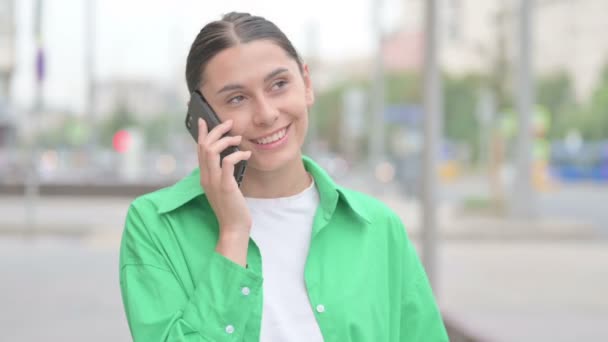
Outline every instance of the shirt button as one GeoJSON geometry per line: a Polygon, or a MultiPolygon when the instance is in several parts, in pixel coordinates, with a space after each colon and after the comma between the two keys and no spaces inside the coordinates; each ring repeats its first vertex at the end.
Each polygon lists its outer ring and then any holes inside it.
{"type": "Polygon", "coordinates": [[[320,304],[319,306],[318,304],[316,308],[317,312],[321,313],[325,312],[325,308],[324,305],[320,304]]]}
{"type": "Polygon", "coordinates": [[[241,291],[244,296],[248,296],[250,293],[250,289],[247,287],[243,287],[241,291]]]}
{"type": "Polygon", "coordinates": [[[234,327],[231,325],[227,325],[225,329],[226,333],[231,334],[234,332],[234,327]]]}

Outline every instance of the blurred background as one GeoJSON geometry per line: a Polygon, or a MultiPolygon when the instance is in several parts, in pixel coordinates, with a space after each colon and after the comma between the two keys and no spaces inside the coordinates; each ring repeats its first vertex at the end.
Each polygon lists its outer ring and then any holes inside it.
{"type": "Polygon", "coordinates": [[[376,196],[400,214],[423,259],[453,341],[608,341],[608,331],[608,41],[603,36],[608,30],[608,0],[457,0],[245,1],[192,1],[0,0],[0,274],[0,330],[8,341],[129,341],[130,337],[122,309],[118,280],[118,248],[127,206],[136,196],[174,183],[197,166],[195,147],[183,124],[188,96],[184,75],[185,61],[191,42],[204,24],[232,10],[247,11],[271,19],[287,34],[310,67],[316,95],[305,152],[323,165],[339,183],[376,196]]]}

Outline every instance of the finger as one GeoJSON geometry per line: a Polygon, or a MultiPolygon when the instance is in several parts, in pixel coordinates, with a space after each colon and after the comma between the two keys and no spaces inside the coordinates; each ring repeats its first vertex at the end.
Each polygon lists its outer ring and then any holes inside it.
{"type": "Polygon", "coordinates": [[[201,145],[197,145],[198,164],[201,176],[201,183],[206,187],[214,182],[212,178],[220,180],[219,179],[221,176],[221,172],[219,169],[219,156],[216,158],[213,157],[213,153],[209,153],[207,150],[207,147],[201,145]],[[211,165],[218,163],[218,167],[214,169],[211,165]]]}
{"type": "Polygon", "coordinates": [[[196,145],[196,153],[198,157],[198,167],[201,173],[201,186],[202,184],[204,188],[205,187],[209,184],[209,174],[205,160],[204,154],[202,150],[199,145],[196,145]]]}
{"type": "MultiPolygon", "coordinates": [[[[207,145],[204,142],[197,145],[197,151],[198,155],[199,167],[201,174],[201,181],[205,182],[208,184],[219,181],[221,177],[220,162],[220,157],[219,153],[215,153],[211,150],[211,146],[207,145]]],[[[201,129],[205,130],[206,124],[203,119],[203,123],[201,129]]],[[[199,134],[199,139],[204,139],[204,137],[199,134]]]]}
{"type": "Polygon", "coordinates": [[[234,177],[234,173],[235,165],[239,162],[244,160],[248,160],[251,156],[252,151],[237,151],[225,157],[222,161],[222,171],[221,180],[224,187],[228,187],[234,180],[235,183],[234,177]]]}
{"type": "Polygon", "coordinates": [[[207,125],[205,121],[201,118],[199,118],[198,121],[198,139],[197,141],[199,144],[203,142],[208,133],[207,125]]]}
{"type": "Polygon", "coordinates": [[[223,138],[222,138],[216,142],[211,145],[208,150],[211,153],[220,153],[230,146],[238,146],[242,140],[242,136],[228,136],[223,138]]]}
{"type": "Polygon", "coordinates": [[[209,144],[213,143],[218,140],[227,133],[229,132],[232,127],[233,121],[231,120],[227,120],[214,128],[208,133],[205,139],[205,143],[209,144]]]}
{"type": "Polygon", "coordinates": [[[219,182],[221,178],[220,155],[219,153],[214,153],[210,151],[208,146],[202,146],[201,149],[205,151],[204,153],[205,157],[204,158],[202,167],[204,167],[207,173],[208,177],[210,183],[215,183],[219,182]]]}

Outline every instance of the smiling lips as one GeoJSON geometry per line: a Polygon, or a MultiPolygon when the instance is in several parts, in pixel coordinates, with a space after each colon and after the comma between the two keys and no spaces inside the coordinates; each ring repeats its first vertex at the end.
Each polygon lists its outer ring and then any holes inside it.
{"type": "Polygon", "coordinates": [[[268,136],[258,139],[252,140],[256,143],[262,145],[270,144],[279,140],[283,138],[285,135],[287,131],[288,125],[279,131],[272,134],[268,136]]]}

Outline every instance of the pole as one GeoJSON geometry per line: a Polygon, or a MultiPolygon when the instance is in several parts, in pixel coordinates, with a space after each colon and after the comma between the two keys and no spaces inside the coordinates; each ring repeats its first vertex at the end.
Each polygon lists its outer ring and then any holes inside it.
{"type": "Polygon", "coordinates": [[[37,123],[42,113],[43,103],[43,84],[45,76],[45,62],[44,47],[42,33],[42,15],[43,11],[42,0],[36,0],[34,6],[34,38],[36,43],[35,68],[36,82],[33,108],[30,114],[31,119],[27,128],[28,134],[28,157],[29,166],[26,175],[24,190],[25,204],[25,223],[29,234],[35,234],[37,227],[37,203],[39,199],[39,187],[38,162],[37,157],[38,153],[37,142],[38,127],[37,123]]]}
{"type": "Polygon", "coordinates": [[[384,87],[384,81],[383,44],[382,18],[383,0],[372,1],[373,25],[376,36],[375,37],[377,42],[373,76],[372,102],[373,118],[370,129],[371,136],[370,137],[370,156],[369,161],[374,170],[378,163],[384,159],[384,98],[385,94],[384,87]]]}
{"type": "MultiPolygon", "coordinates": [[[[15,41],[16,37],[15,26],[15,0],[0,0],[0,85],[0,105],[7,109],[7,115],[10,110],[11,103],[10,88],[11,81],[15,65],[15,41]]],[[[0,112],[0,117],[4,114],[0,112]]]]}
{"type": "Polygon", "coordinates": [[[95,0],[86,0],[85,13],[85,70],[87,81],[85,110],[88,117],[89,131],[91,135],[88,147],[88,154],[90,159],[94,156],[98,141],[97,129],[95,124],[96,120],[96,98],[95,94],[96,92],[94,72],[95,66],[95,59],[94,55],[95,51],[95,40],[96,14],[95,10],[96,2],[95,0]]]}
{"type": "Polygon", "coordinates": [[[425,110],[424,127],[424,142],[422,166],[422,259],[431,285],[436,287],[436,281],[437,227],[437,162],[440,143],[439,136],[440,120],[442,109],[441,81],[438,64],[439,36],[438,24],[439,14],[438,0],[427,0],[425,10],[425,40],[424,89],[424,106],[425,110]]]}
{"type": "Polygon", "coordinates": [[[518,83],[518,103],[519,125],[517,147],[516,174],[512,207],[512,213],[515,217],[524,219],[533,217],[535,212],[534,203],[534,192],[532,188],[531,179],[532,155],[532,134],[531,119],[532,109],[535,99],[534,88],[532,85],[532,64],[533,46],[531,34],[531,30],[533,17],[533,0],[520,0],[519,54],[518,83]]]}

